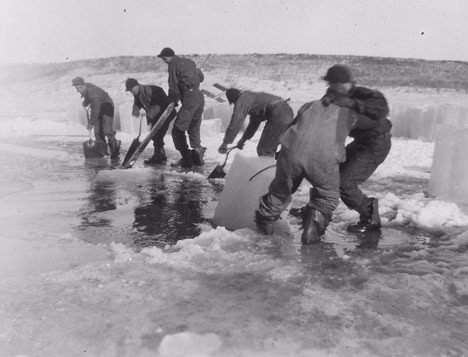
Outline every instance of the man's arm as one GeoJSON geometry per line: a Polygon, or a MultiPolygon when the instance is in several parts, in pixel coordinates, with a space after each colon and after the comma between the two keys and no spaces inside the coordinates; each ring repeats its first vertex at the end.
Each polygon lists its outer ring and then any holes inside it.
{"type": "Polygon", "coordinates": [[[223,142],[225,144],[231,144],[234,140],[239,132],[244,122],[248,112],[249,108],[245,105],[241,103],[236,103],[234,106],[233,113],[231,118],[230,123],[226,131],[223,142]]]}
{"type": "Polygon", "coordinates": [[[169,97],[171,101],[177,103],[180,99],[180,95],[178,86],[177,69],[177,65],[178,64],[170,62],[168,70],[169,74],[168,79],[168,84],[169,88],[168,91],[169,97]]]}

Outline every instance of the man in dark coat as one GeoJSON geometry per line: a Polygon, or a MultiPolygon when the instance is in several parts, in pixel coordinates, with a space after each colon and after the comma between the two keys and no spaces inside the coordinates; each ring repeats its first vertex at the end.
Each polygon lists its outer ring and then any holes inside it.
{"type": "Polygon", "coordinates": [[[391,136],[390,132],[392,125],[387,118],[389,111],[388,103],[383,94],[378,91],[364,87],[355,85],[349,69],[342,65],[336,65],[331,67],[323,78],[330,84],[323,101],[352,109],[361,114],[366,116],[375,121],[376,125],[374,128],[364,129],[354,128],[349,135],[355,139],[346,147],[346,161],[340,165],[340,190],[341,198],[347,207],[358,212],[360,216],[360,221],[347,227],[348,231],[355,233],[362,233],[379,229],[381,224],[378,208],[378,198],[367,197],[358,186],[366,181],[389,154],[391,147],[391,136]]]}
{"type": "Polygon", "coordinates": [[[253,137],[262,122],[266,122],[261,137],[257,146],[257,152],[258,156],[274,156],[279,145],[279,141],[280,137],[290,125],[294,118],[294,114],[292,109],[285,100],[279,97],[268,93],[248,91],[241,91],[235,88],[231,88],[226,91],[226,96],[230,104],[234,104],[233,112],[230,123],[226,131],[223,142],[217,150],[223,154],[227,152],[228,145],[234,141],[244,122],[247,115],[250,115],[250,121],[241,138],[237,143],[237,148],[243,149],[245,142],[253,137]]]}
{"type": "MultiPolygon", "coordinates": [[[[149,125],[154,126],[162,114],[170,103],[169,98],[161,87],[154,85],[143,85],[133,78],[128,78],[125,84],[126,90],[132,93],[134,97],[134,101],[132,113],[133,116],[139,116],[141,108],[145,110],[147,123],[149,125]]],[[[157,165],[165,163],[167,159],[164,147],[164,139],[171,121],[176,117],[177,113],[174,109],[164,124],[158,131],[153,138],[154,153],[152,157],[143,162],[147,165],[157,165]]]]}
{"type": "Polygon", "coordinates": [[[305,104],[299,111],[291,126],[287,129],[280,140],[281,148],[277,161],[275,177],[271,183],[267,194],[261,197],[259,207],[256,213],[256,223],[261,232],[268,234],[273,234],[274,223],[292,200],[292,195],[300,185],[305,177],[313,186],[310,193],[310,201],[303,213],[303,221],[304,229],[301,240],[304,245],[319,242],[332,216],[332,213],[338,205],[340,180],[339,166],[345,159],[345,140],[351,130],[356,128],[367,129],[376,127],[376,122],[348,108],[338,106],[322,100],[318,100],[305,104]]]}
{"type": "Polygon", "coordinates": [[[191,168],[193,165],[200,166],[204,165],[203,158],[206,148],[201,146],[200,131],[204,106],[204,96],[200,90],[200,84],[203,80],[203,75],[192,60],[187,58],[176,56],[174,52],[171,48],[164,48],[158,56],[168,64],[168,80],[169,88],[168,93],[170,101],[176,103],[180,100],[182,105],[178,112],[177,117],[174,122],[172,133],[175,147],[181,154],[182,158],[179,162],[180,167],[191,168]],[[186,137],[187,132],[192,150],[189,149],[186,137]]]}
{"type": "Polygon", "coordinates": [[[94,129],[96,140],[106,143],[106,136],[107,138],[107,143],[110,152],[111,158],[118,158],[120,154],[120,140],[116,140],[116,131],[113,130],[114,104],[108,93],[94,84],[85,82],[83,78],[77,77],[72,80],[72,84],[81,95],[84,98],[82,103],[84,107],[90,106],[91,113],[87,127],[88,131],[94,129]]]}

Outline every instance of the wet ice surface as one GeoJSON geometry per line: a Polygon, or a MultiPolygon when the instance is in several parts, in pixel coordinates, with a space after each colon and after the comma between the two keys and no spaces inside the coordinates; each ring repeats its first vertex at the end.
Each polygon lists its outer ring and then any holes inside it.
{"type": "MultiPolygon", "coordinates": [[[[130,170],[114,170],[106,161],[84,162],[81,153],[81,140],[20,139],[0,142],[0,159],[2,163],[0,200],[1,210],[2,267],[11,267],[0,272],[0,314],[2,318],[0,337],[0,355],[57,356],[307,356],[315,355],[362,356],[462,356],[467,354],[468,282],[466,225],[449,223],[465,221],[452,206],[436,205],[443,220],[438,223],[424,192],[428,175],[409,177],[403,173],[390,177],[378,173],[364,188],[380,198],[384,225],[381,236],[363,237],[345,234],[345,226],[357,218],[340,204],[322,244],[309,247],[301,246],[297,219],[291,216],[279,226],[281,234],[268,238],[246,229],[230,233],[222,228],[212,229],[209,224],[222,188],[222,181],[208,182],[201,175],[157,170],[139,165],[130,170]]],[[[298,192],[294,205],[300,206],[308,200],[305,187],[298,192]]],[[[208,157],[205,177],[221,160],[208,157]]],[[[169,151],[172,161],[177,159],[176,152],[169,151]]]]}

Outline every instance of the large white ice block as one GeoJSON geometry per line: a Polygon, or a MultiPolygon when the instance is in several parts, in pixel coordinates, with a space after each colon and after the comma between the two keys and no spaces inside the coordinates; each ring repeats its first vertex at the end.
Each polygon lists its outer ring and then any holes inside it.
{"type": "Polygon", "coordinates": [[[456,202],[468,203],[468,129],[463,129],[452,125],[440,124],[436,128],[434,139],[435,144],[429,191],[432,195],[448,198],[456,202]]]}
{"type": "Polygon", "coordinates": [[[244,228],[250,228],[255,229],[254,216],[259,204],[260,197],[266,193],[271,182],[275,174],[275,167],[265,170],[250,181],[248,180],[258,172],[267,167],[275,164],[274,158],[245,156],[243,153],[237,153],[226,177],[226,182],[213,218],[213,222],[215,226],[223,226],[230,230],[234,230],[244,228]]]}
{"type": "MultiPolygon", "coordinates": [[[[140,117],[132,116],[132,111],[133,105],[126,104],[122,104],[118,106],[119,110],[119,117],[120,131],[131,134],[138,134],[140,125],[140,117]]],[[[148,132],[148,126],[145,118],[143,117],[141,127],[141,132],[145,134],[148,132]]]]}
{"type": "Polygon", "coordinates": [[[205,107],[203,115],[203,119],[213,119],[218,118],[222,120],[222,131],[225,132],[229,124],[232,115],[233,107],[227,103],[217,103],[210,106],[205,107]]]}

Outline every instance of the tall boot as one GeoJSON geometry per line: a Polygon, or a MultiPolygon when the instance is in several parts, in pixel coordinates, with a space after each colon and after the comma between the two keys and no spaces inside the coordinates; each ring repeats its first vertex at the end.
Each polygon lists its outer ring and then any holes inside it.
{"type": "Polygon", "coordinates": [[[163,164],[167,161],[167,157],[165,153],[164,146],[158,147],[160,146],[155,146],[154,149],[154,153],[152,157],[144,161],[145,166],[146,165],[159,165],[163,164]]]}
{"type": "Polygon", "coordinates": [[[207,148],[205,147],[201,147],[192,150],[192,160],[194,165],[197,166],[203,166],[204,164],[204,155],[206,151],[207,148]]]}
{"type": "Polygon", "coordinates": [[[115,159],[119,157],[120,155],[120,151],[121,141],[114,138],[113,139],[109,139],[108,145],[109,145],[111,159],[115,159]]]}
{"type": "Polygon", "coordinates": [[[358,223],[350,225],[347,228],[348,231],[354,233],[364,233],[370,231],[377,230],[381,228],[381,222],[378,209],[378,198],[366,198],[365,208],[364,212],[360,216],[360,220],[358,223]]]}
{"type": "Polygon", "coordinates": [[[255,212],[255,222],[260,232],[265,235],[272,235],[274,231],[274,226],[277,219],[273,217],[267,217],[263,216],[258,210],[256,211],[255,212]]]}
{"type": "Polygon", "coordinates": [[[303,212],[303,232],[301,238],[301,242],[306,245],[312,244],[320,242],[321,237],[324,233],[326,228],[328,225],[330,220],[329,216],[326,215],[320,211],[313,208],[307,205],[303,212]]]}
{"type": "Polygon", "coordinates": [[[182,157],[176,165],[172,165],[175,166],[179,166],[182,168],[192,168],[193,164],[192,158],[192,154],[191,150],[187,149],[183,149],[185,150],[180,150],[182,157]]]}

